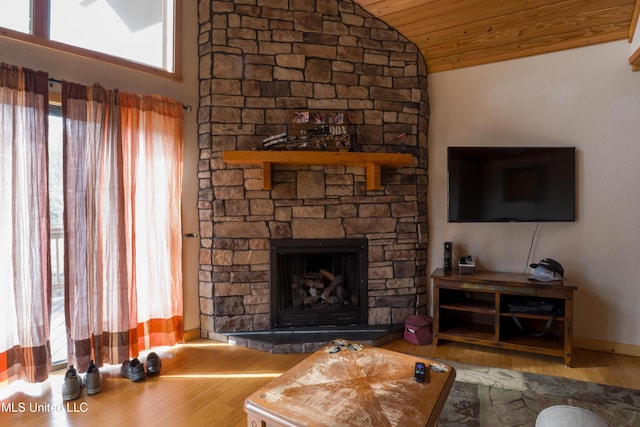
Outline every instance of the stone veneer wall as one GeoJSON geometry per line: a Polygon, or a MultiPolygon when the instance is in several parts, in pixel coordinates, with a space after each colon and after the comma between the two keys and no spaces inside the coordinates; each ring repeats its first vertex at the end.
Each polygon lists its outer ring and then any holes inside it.
{"type": "Polygon", "coordinates": [[[271,238],[369,238],[369,324],[399,324],[419,306],[424,310],[427,284],[427,133],[428,123],[427,76],[424,60],[417,48],[397,32],[349,0],[199,0],[200,104],[198,111],[200,160],[199,165],[199,209],[201,241],[199,283],[202,337],[217,338],[221,332],[269,330],[269,242],[271,238]],[[274,167],[272,191],[261,189],[261,168],[225,164],[222,159],[224,150],[247,150],[260,146],[263,137],[286,131],[291,112],[297,109],[348,111],[363,151],[398,152],[403,148],[415,157],[413,165],[399,169],[383,169],[381,190],[366,191],[363,167],[321,166],[274,167]]]}

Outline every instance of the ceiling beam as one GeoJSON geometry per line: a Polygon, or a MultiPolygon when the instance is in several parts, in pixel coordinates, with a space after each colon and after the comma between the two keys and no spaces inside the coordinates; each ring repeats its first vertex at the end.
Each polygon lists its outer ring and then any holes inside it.
{"type": "Polygon", "coordinates": [[[640,14],[640,0],[636,0],[629,28],[628,41],[631,42],[633,41],[633,38],[638,21],[638,18],[640,14]]]}
{"type": "Polygon", "coordinates": [[[632,68],[632,71],[640,71],[640,48],[636,49],[634,53],[630,56],[629,61],[630,64],[632,68]]]}

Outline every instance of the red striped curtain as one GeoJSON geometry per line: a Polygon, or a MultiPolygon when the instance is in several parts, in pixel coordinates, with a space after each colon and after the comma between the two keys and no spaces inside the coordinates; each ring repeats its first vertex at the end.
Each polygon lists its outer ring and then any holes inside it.
{"type": "Polygon", "coordinates": [[[45,381],[51,367],[50,343],[51,287],[47,153],[48,79],[46,74],[0,63],[0,326],[0,381],[22,379],[31,382],[45,381]]]}
{"type": "Polygon", "coordinates": [[[143,96],[63,82],[62,97],[64,124],[65,234],[66,320],[68,332],[68,364],[77,366],[82,372],[92,358],[99,366],[105,363],[118,364],[152,346],[171,345],[182,340],[181,204],[183,135],[183,113],[181,104],[163,97],[143,96]]]}

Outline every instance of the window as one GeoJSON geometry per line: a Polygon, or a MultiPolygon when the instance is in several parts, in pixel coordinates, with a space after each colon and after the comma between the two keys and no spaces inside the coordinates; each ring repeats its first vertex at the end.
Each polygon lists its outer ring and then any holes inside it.
{"type": "Polygon", "coordinates": [[[67,358],[67,345],[64,304],[64,250],[63,217],[63,171],[62,167],[63,157],[63,125],[61,108],[59,104],[49,104],[48,137],[48,155],[50,219],[50,230],[52,286],[52,298],[50,340],[52,360],[54,366],[65,363],[67,358]]]}
{"type": "Polygon", "coordinates": [[[176,40],[179,29],[178,25],[179,21],[181,0],[25,0],[0,0],[0,26],[11,31],[3,31],[3,35],[32,42],[134,68],[153,69],[179,76],[179,68],[176,59],[180,57],[176,49],[179,44],[176,40]],[[95,51],[103,54],[96,57],[95,51]]]}
{"type": "Polygon", "coordinates": [[[31,19],[30,15],[31,7],[30,1],[25,1],[17,2],[14,0],[0,0],[0,8],[3,12],[0,16],[0,26],[3,27],[20,32],[27,33],[32,33],[31,28],[31,19]]]}

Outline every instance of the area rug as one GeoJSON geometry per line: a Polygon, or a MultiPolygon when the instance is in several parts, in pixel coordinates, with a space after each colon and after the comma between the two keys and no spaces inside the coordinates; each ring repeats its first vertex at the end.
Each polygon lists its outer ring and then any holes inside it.
{"type": "Polygon", "coordinates": [[[538,413],[547,407],[560,404],[576,406],[589,410],[603,417],[612,427],[623,426],[640,426],[640,391],[562,378],[495,368],[489,368],[456,362],[442,361],[456,368],[456,379],[440,418],[440,427],[467,426],[498,427],[502,426],[515,427],[525,427],[534,426],[538,413]]]}

